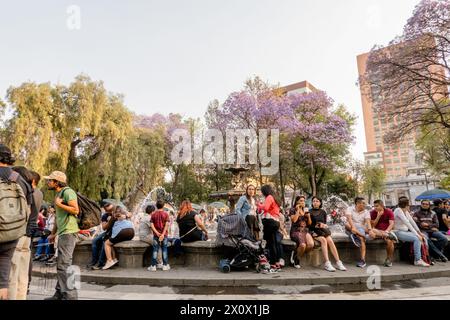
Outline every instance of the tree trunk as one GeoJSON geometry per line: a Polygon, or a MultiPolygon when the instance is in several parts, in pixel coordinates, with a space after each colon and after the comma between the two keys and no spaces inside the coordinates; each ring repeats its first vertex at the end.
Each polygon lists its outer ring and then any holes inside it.
{"type": "Polygon", "coordinates": [[[280,185],[282,205],[284,209],[285,207],[285,188],[283,179],[282,170],[282,162],[280,159],[279,170],[279,175],[280,185]]]}
{"type": "Polygon", "coordinates": [[[313,161],[311,158],[310,167],[311,170],[310,175],[310,180],[311,192],[312,196],[317,196],[316,182],[315,178],[315,170],[313,161]]]}

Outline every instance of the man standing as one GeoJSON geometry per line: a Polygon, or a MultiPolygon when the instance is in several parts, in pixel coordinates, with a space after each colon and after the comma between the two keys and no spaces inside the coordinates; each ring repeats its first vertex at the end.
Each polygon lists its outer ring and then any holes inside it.
{"type": "Polygon", "coordinates": [[[429,200],[422,200],[420,210],[414,213],[413,218],[417,224],[422,233],[426,239],[431,253],[442,262],[447,262],[448,260],[443,252],[448,243],[447,237],[438,230],[439,226],[438,217],[436,213],[430,209],[431,205],[429,200]]]}
{"type": "Polygon", "coordinates": [[[392,232],[395,224],[395,220],[394,213],[389,208],[385,208],[384,204],[382,200],[375,200],[374,203],[374,210],[370,211],[371,221],[372,227],[374,228],[374,232],[377,238],[381,238],[386,241],[386,245],[387,257],[384,263],[384,267],[392,267],[393,256],[395,247],[394,246],[394,242],[398,242],[398,239],[394,232],[392,232]]]}
{"type": "MultiPolygon", "coordinates": [[[[16,239],[4,242],[0,242],[0,300],[7,300],[11,294],[8,290],[13,256],[15,255],[16,248],[20,249],[21,255],[16,255],[16,258],[28,266],[27,253],[29,257],[30,238],[24,233],[23,235],[19,235],[16,239]]],[[[0,143],[0,179],[3,181],[15,181],[21,188],[26,199],[28,216],[33,201],[32,196],[32,190],[30,185],[17,173],[12,170],[11,166],[14,165],[15,159],[12,155],[11,150],[6,146],[0,143]]],[[[26,299],[26,291],[24,292],[20,292],[21,299],[26,299]]],[[[15,290],[16,286],[14,284],[13,294],[15,299],[16,297],[17,291],[15,290]]],[[[19,207],[17,211],[18,217],[21,213],[19,207]]],[[[29,217],[27,217],[28,221],[30,222],[29,217]]],[[[10,208],[9,203],[7,208],[10,208]]],[[[28,222],[27,227],[28,229],[29,223],[28,222]]],[[[2,212],[3,215],[6,212],[2,212]]],[[[20,197],[19,193],[17,196],[20,197]]]]}
{"type": "Polygon", "coordinates": [[[74,284],[69,282],[69,277],[68,270],[71,265],[73,253],[76,243],[79,230],[76,216],[78,215],[79,211],[76,192],[67,186],[67,179],[65,173],[58,171],[54,171],[48,176],[43,177],[47,180],[48,190],[56,190],[56,196],[54,201],[56,210],[56,221],[54,229],[48,239],[51,244],[54,240],[56,235],[58,235],[57,279],[55,295],[46,300],[77,300],[77,292],[74,284]]]}

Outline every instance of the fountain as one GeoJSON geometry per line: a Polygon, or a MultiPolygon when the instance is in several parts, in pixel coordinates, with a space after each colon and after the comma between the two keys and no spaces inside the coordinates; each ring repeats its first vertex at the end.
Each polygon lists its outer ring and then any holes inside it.
{"type": "Polygon", "coordinates": [[[231,172],[232,176],[232,189],[215,192],[210,194],[210,198],[215,199],[224,199],[228,201],[230,210],[234,212],[235,205],[238,199],[245,193],[244,186],[245,185],[244,180],[244,174],[250,169],[243,167],[230,167],[225,169],[226,172],[231,172]]]}
{"type": "Polygon", "coordinates": [[[324,200],[323,208],[327,213],[327,223],[332,234],[341,234],[345,235],[345,223],[347,222],[346,213],[349,206],[343,199],[337,196],[333,195],[324,200]]]}

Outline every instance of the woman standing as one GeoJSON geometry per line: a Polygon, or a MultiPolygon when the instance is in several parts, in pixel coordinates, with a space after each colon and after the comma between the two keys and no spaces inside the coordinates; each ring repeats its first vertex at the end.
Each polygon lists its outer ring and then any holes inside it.
{"type": "Polygon", "coordinates": [[[260,232],[257,213],[256,212],[256,199],[255,201],[256,187],[253,185],[248,185],[246,189],[245,195],[241,196],[236,204],[235,211],[241,218],[245,220],[250,230],[256,241],[260,240],[259,239],[259,232],[260,232]]]}
{"type": "Polygon", "coordinates": [[[280,246],[279,238],[277,237],[277,233],[280,227],[279,218],[280,220],[280,202],[275,194],[275,193],[270,185],[264,185],[261,189],[262,194],[265,198],[264,203],[258,204],[257,209],[263,212],[262,220],[263,228],[263,237],[266,242],[266,247],[268,248],[269,252],[270,263],[273,268],[280,269],[281,267],[280,261],[281,257],[280,246]]]}
{"type": "Polygon", "coordinates": [[[314,238],[320,242],[323,256],[325,261],[325,265],[324,266],[325,270],[332,272],[337,271],[333,266],[329,260],[328,249],[330,250],[332,254],[336,261],[336,266],[338,270],[345,271],[347,270],[340,259],[337,249],[331,236],[331,233],[326,223],[327,214],[322,208],[322,200],[315,196],[312,199],[312,209],[310,210],[311,220],[311,230],[313,238],[314,238]]]}
{"type": "Polygon", "coordinates": [[[312,224],[311,217],[308,209],[306,206],[306,200],[305,196],[297,196],[294,203],[294,206],[290,209],[289,214],[291,220],[290,239],[296,243],[296,250],[292,251],[291,258],[291,262],[295,268],[300,268],[300,260],[304,255],[306,253],[310,251],[314,248],[314,241],[311,235],[308,231],[308,227],[312,224]]]}
{"type": "Polygon", "coordinates": [[[197,212],[193,210],[191,203],[187,200],[185,200],[181,203],[176,222],[178,223],[179,229],[180,240],[185,243],[190,242],[198,241],[207,240],[208,236],[208,232],[203,223],[201,216],[197,212]]]}

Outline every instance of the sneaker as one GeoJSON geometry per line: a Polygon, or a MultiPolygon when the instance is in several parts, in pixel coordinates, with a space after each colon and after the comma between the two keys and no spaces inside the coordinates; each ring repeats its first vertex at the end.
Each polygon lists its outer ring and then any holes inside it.
{"type": "Polygon", "coordinates": [[[285,266],[285,262],[284,259],[281,258],[279,261],[280,266],[283,267],[285,266]]]}
{"type": "Polygon", "coordinates": [[[390,259],[386,259],[384,263],[384,266],[387,267],[392,267],[393,265],[393,264],[390,259]]]}
{"type": "Polygon", "coordinates": [[[325,270],[329,271],[330,272],[335,272],[336,270],[332,265],[330,261],[327,261],[324,266],[325,270]]]}
{"type": "Polygon", "coordinates": [[[299,260],[296,256],[294,259],[294,265],[293,263],[294,268],[299,269],[301,268],[301,265],[299,260]]]}
{"type": "Polygon", "coordinates": [[[170,265],[163,265],[162,268],[163,271],[169,271],[170,269],[170,265]]]}
{"type": "Polygon", "coordinates": [[[291,254],[290,259],[291,265],[295,265],[294,257],[295,253],[295,251],[292,251],[291,254]]]}
{"type": "Polygon", "coordinates": [[[360,268],[362,268],[366,267],[366,262],[363,260],[361,260],[357,262],[356,266],[360,268]]]}
{"type": "Polygon", "coordinates": [[[149,266],[147,270],[149,271],[156,272],[157,271],[156,266],[150,266],[150,268],[149,266]]]}
{"type": "Polygon", "coordinates": [[[359,248],[360,246],[361,248],[361,241],[359,237],[352,233],[350,236],[350,238],[355,246],[359,248]]]}
{"type": "Polygon", "coordinates": [[[442,255],[440,258],[440,261],[445,263],[448,262],[448,258],[446,256],[442,255]]]}
{"type": "Polygon", "coordinates": [[[32,261],[39,261],[44,257],[40,255],[39,255],[38,256],[34,256],[32,261]]]}
{"type": "Polygon", "coordinates": [[[118,263],[118,259],[116,259],[112,260],[116,263],[118,263]]]}
{"type": "Polygon", "coordinates": [[[388,239],[389,239],[397,243],[399,242],[399,240],[395,233],[392,231],[391,230],[388,234],[388,239]]]}
{"type": "Polygon", "coordinates": [[[103,266],[102,270],[106,270],[110,268],[116,264],[117,264],[118,261],[117,261],[111,260],[113,261],[107,261],[105,265],[106,266],[103,266]]]}
{"type": "Polygon", "coordinates": [[[91,270],[100,270],[104,267],[103,266],[95,265],[91,267],[91,270]]]}
{"type": "Polygon", "coordinates": [[[45,298],[43,299],[48,301],[51,300],[62,300],[63,298],[63,296],[61,292],[57,291],[56,291],[54,295],[50,297],[45,298]]]}
{"type": "Polygon", "coordinates": [[[156,267],[158,269],[163,269],[163,264],[161,263],[162,264],[157,264],[156,267]]]}
{"type": "Polygon", "coordinates": [[[340,260],[336,262],[337,269],[341,271],[347,271],[347,270],[343,263],[342,264],[342,260],[341,262],[340,260]]]}
{"type": "Polygon", "coordinates": [[[414,262],[415,267],[416,266],[427,267],[431,266],[429,264],[425,262],[421,259],[419,260],[414,262]]]}

